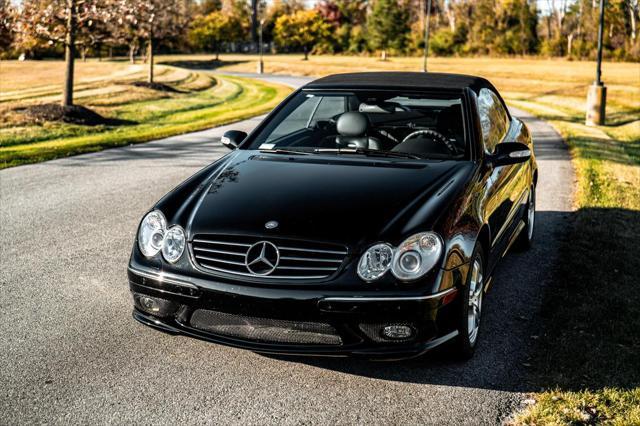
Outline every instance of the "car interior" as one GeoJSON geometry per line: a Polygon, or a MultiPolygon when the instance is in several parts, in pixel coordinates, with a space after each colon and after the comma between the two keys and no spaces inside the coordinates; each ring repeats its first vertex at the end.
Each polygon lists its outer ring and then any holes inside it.
{"type": "Polygon", "coordinates": [[[313,152],[340,152],[347,149],[411,154],[421,158],[446,159],[463,159],[466,154],[466,146],[461,97],[427,97],[423,94],[400,94],[396,92],[362,92],[343,94],[322,94],[301,92],[291,100],[257,136],[250,148],[264,150],[295,150],[313,152]]]}

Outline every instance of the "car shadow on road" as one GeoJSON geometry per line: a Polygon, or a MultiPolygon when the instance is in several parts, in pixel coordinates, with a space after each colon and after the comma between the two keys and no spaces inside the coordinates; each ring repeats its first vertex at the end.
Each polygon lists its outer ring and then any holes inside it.
{"type": "Polygon", "coordinates": [[[539,315],[545,287],[553,279],[560,243],[570,222],[570,212],[552,211],[538,211],[536,218],[535,245],[526,252],[511,250],[501,261],[494,274],[494,280],[485,302],[481,335],[475,357],[466,361],[457,360],[448,347],[444,346],[414,360],[386,362],[365,360],[356,358],[325,358],[277,357],[287,362],[300,363],[344,373],[384,380],[450,386],[479,388],[506,391],[526,392],[539,390],[529,373],[536,342],[543,330],[539,315]]]}
{"type": "Polygon", "coordinates": [[[193,60],[161,61],[160,64],[189,69],[193,70],[206,71],[212,71],[217,69],[223,66],[230,66],[249,62],[248,60],[244,61],[226,61],[211,59],[213,60],[193,60]]]}

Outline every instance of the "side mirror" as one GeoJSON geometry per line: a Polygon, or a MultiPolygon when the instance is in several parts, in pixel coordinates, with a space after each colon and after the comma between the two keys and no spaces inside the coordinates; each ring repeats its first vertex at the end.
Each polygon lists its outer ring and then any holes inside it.
{"type": "Polygon", "coordinates": [[[527,161],[531,158],[531,151],[527,145],[517,142],[505,142],[497,145],[493,154],[489,156],[489,160],[494,167],[523,163],[527,161]]]}
{"type": "Polygon", "coordinates": [[[247,133],[240,131],[233,130],[229,130],[223,134],[221,139],[221,143],[230,149],[233,150],[237,149],[241,142],[247,137],[247,133]]]}

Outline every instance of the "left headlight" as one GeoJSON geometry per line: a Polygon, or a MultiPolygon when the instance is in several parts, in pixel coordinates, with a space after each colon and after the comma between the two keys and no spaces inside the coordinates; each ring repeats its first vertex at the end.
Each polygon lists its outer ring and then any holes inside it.
{"type": "Polygon", "coordinates": [[[166,227],[166,220],[163,214],[159,210],[154,210],[146,215],[140,225],[138,233],[138,245],[143,255],[147,257],[153,257],[162,249],[166,227]]]}
{"type": "Polygon", "coordinates": [[[163,256],[168,262],[173,263],[177,261],[183,254],[185,247],[185,235],[184,230],[179,226],[177,225],[172,227],[166,232],[162,249],[163,256]]]}
{"type": "Polygon", "coordinates": [[[415,280],[423,276],[435,266],[441,257],[443,250],[443,244],[439,235],[433,232],[426,232],[416,234],[404,240],[395,251],[391,267],[391,271],[394,276],[401,280],[408,281],[415,280]]]}
{"type": "Polygon", "coordinates": [[[167,229],[167,222],[165,216],[158,210],[154,210],[146,215],[142,221],[138,233],[138,246],[143,255],[147,257],[154,257],[161,251],[165,260],[171,263],[176,262],[183,254],[186,244],[185,233],[182,227],[178,225],[173,226],[167,229]]]}

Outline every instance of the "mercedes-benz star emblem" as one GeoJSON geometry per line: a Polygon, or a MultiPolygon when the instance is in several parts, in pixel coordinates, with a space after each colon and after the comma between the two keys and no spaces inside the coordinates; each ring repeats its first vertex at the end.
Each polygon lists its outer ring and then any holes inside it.
{"type": "Polygon", "coordinates": [[[251,246],[247,252],[245,258],[245,265],[250,272],[256,275],[269,275],[277,268],[280,258],[279,250],[274,244],[267,241],[260,241],[251,246]]]}
{"type": "Polygon", "coordinates": [[[268,229],[274,229],[278,227],[279,225],[280,224],[276,221],[269,221],[265,224],[265,228],[268,229]]]}

